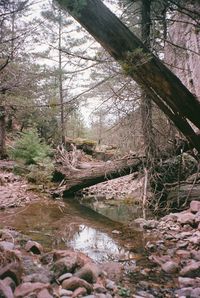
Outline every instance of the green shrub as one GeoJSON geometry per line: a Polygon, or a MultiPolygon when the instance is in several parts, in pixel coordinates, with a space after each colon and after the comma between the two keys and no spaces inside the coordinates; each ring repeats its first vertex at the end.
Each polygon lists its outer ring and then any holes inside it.
{"type": "Polygon", "coordinates": [[[20,138],[16,140],[15,144],[10,150],[10,154],[13,159],[17,161],[17,165],[15,169],[17,173],[27,177],[30,181],[38,184],[47,182],[51,180],[54,167],[52,161],[50,157],[52,155],[52,151],[50,147],[41,140],[36,130],[29,130],[20,134],[20,138]]]}

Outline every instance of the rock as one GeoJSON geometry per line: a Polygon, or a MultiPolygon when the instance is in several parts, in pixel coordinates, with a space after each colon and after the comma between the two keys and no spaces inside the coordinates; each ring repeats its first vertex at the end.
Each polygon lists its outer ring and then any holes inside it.
{"type": "Polygon", "coordinates": [[[73,295],[73,291],[68,290],[64,289],[60,288],[62,289],[59,289],[59,294],[61,297],[64,296],[72,296],[73,295]]]}
{"type": "Polygon", "coordinates": [[[199,298],[200,296],[200,287],[199,287],[197,288],[196,288],[192,290],[190,296],[191,294],[191,298],[199,298]]]}
{"type": "Polygon", "coordinates": [[[200,261],[200,250],[197,251],[193,250],[192,249],[191,254],[192,258],[198,261],[200,261]]]}
{"type": "Polygon", "coordinates": [[[187,288],[182,288],[175,291],[175,292],[177,296],[175,297],[179,297],[181,298],[185,297],[183,298],[190,297],[191,297],[191,293],[193,289],[191,288],[193,287],[185,287],[187,288]]]}
{"type": "Polygon", "coordinates": [[[54,262],[66,257],[66,258],[70,258],[77,259],[77,253],[73,251],[69,250],[55,250],[53,253],[53,260],[54,262]]]}
{"type": "Polygon", "coordinates": [[[179,267],[177,263],[173,261],[169,261],[161,265],[162,270],[169,274],[173,273],[177,273],[179,269],[179,267]]]}
{"type": "Polygon", "coordinates": [[[200,211],[198,211],[195,215],[195,223],[198,225],[200,222],[200,211]]]}
{"type": "Polygon", "coordinates": [[[162,218],[162,221],[168,222],[169,221],[176,222],[178,217],[176,214],[172,213],[171,213],[167,215],[162,218]]]}
{"type": "Polygon", "coordinates": [[[178,277],[179,286],[182,287],[184,287],[193,286],[191,287],[195,286],[196,282],[196,280],[192,278],[182,277],[178,277]]]}
{"type": "Polygon", "coordinates": [[[78,277],[85,280],[90,283],[95,283],[100,273],[101,272],[99,268],[96,264],[92,263],[87,263],[89,264],[84,265],[81,269],[74,274],[74,276],[78,277]]]}
{"type": "Polygon", "coordinates": [[[14,292],[14,291],[16,287],[16,285],[12,278],[8,277],[7,276],[4,280],[3,278],[3,283],[7,286],[11,288],[13,292],[14,292]]]}
{"type": "Polygon", "coordinates": [[[133,296],[133,298],[140,298],[138,297],[145,298],[154,298],[154,296],[147,292],[143,291],[139,291],[138,290],[137,295],[133,296]]]}
{"type": "Polygon", "coordinates": [[[45,284],[37,282],[38,283],[33,283],[27,282],[29,283],[23,283],[18,286],[15,290],[14,294],[15,298],[27,297],[29,293],[35,292],[37,293],[44,289],[50,289],[50,285],[49,284],[45,284]]]}
{"type": "Polygon", "coordinates": [[[195,235],[193,236],[192,236],[188,238],[189,242],[195,245],[198,245],[199,247],[200,243],[200,235],[195,235]]]}
{"type": "Polygon", "coordinates": [[[200,211],[200,201],[191,201],[190,206],[190,211],[193,213],[198,213],[196,212],[200,211]]]}
{"type": "Polygon", "coordinates": [[[35,241],[30,240],[26,243],[25,248],[25,250],[29,252],[32,252],[34,254],[41,254],[43,250],[43,247],[39,243],[35,241]]]}
{"type": "Polygon", "coordinates": [[[22,269],[21,264],[17,263],[18,262],[13,262],[4,267],[0,269],[0,279],[5,279],[3,278],[10,277],[14,281],[16,285],[20,285],[19,284],[21,281],[22,274],[23,270],[22,269]]]}
{"type": "Polygon", "coordinates": [[[28,283],[26,282],[30,282],[34,283],[37,282],[46,283],[50,283],[52,279],[52,274],[49,272],[47,272],[47,274],[38,273],[34,273],[30,275],[28,275],[23,278],[23,282],[28,283]]]}
{"type": "Polygon", "coordinates": [[[184,250],[177,250],[176,253],[176,255],[184,259],[188,259],[192,256],[191,255],[190,251],[184,250]]]}
{"type": "Polygon", "coordinates": [[[63,280],[68,279],[72,277],[73,275],[70,273],[66,273],[62,275],[58,278],[58,280],[61,284],[63,282],[61,281],[65,281],[63,280]]]}
{"type": "Polygon", "coordinates": [[[82,287],[86,288],[87,292],[90,293],[91,293],[92,289],[93,289],[91,285],[87,282],[84,280],[77,277],[72,277],[68,279],[63,281],[62,283],[62,287],[67,290],[71,290],[73,291],[80,287],[82,287]]]}
{"type": "Polygon", "coordinates": [[[40,259],[41,263],[44,265],[46,265],[52,262],[53,260],[53,253],[45,253],[44,255],[43,253],[40,259]]]}
{"type": "Polygon", "coordinates": [[[145,222],[143,226],[144,229],[154,229],[158,226],[159,222],[156,220],[149,220],[145,222]]]}
{"type": "Polygon", "coordinates": [[[80,288],[77,288],[74,292],[72,296],[72,298],[80,297],[81,295],[81,297],[86,294],[87,294],[87,292],[86,288],[82,287],[78,287],[80,288]]]}
{"type": "Polygon", "coordinates": [[[93,286],[93,290],[97,293],[106,293],[107,292],[106,288],[102,285],[98,283],[95,283],[93,286]]]}
{"type": "MultiPolygon", "coordinates": [[[[147,222],[144,218],[138,218],[134,220],[133,223],[135,227],[138,227],[142,229],[143,227],[147,222]]],[[[128,225],[130,226],[133,224],[131,223],[128,225]]]]}
{"type": "Polygon", "coordinates": [[[178,250],[179,249],[182,249],[187,247],[189,243],[188,241],[179,241],[176,246],[178,250]]]}
{"type": "Polygon", "coordinates": [[[14,244],[14,243],[6,241],[0,241],[0,248],[2,248],[4,250],[13,250],[15,245],[14,244]]]}
{"type": "Polygon", "coordinates": [[[101,271],[102,272],[106,272],[109,277],[112,280],[116,280],[114,281],[118,282],[120,281],[123,274],[123,266],[122,264],[110,261],[103,263],[100,265],[101,271]]]}
{"type": "Polygon", "coordinates": [[[108,279],[107,278],[105,287],[109,290],[115,290],[116,289],[116,285],[114,281],[108,279]]]}
{"type": "Polygon", "coordinates": [[[177,221],[182,225],[184,225],[188,224],[192,226],[193,226],[195,219],[195,215],[190,212],[181,212],[183,213],[179,213],[177,221]]]}
{"type": "Polygon", "coordinates": [[[52,269],[56,278],[57,278],[62,275],[66,273],[72,273],[75,269],[77,266],[77,260],[76,256],[71,258],[69,257],[65,257],[60,259],[53,264],[52,269]]]}
{"type": "Polygon", "coordinates": [[[11,287],[7,285],[6,284],[4,281],[0,280],[0,297],[3,298],[14,298],[14,297],[11,287]]]}
{"type": "Polygon", "coordinates": [[[183,268],[180,272],[181,277],[182,276],[189,277],[198,277],[200,274],[200,262],[195,262],[197,263],[192,262],[192,263],[184,267],[183,268]]]}
{"type": "Polygon", "coordinates": [[[187,239],[187,237],[193,236],[192,235],[193,233],[189,231],[190,232],[185,231],[187,232],[182,232],[177,235],[177,238],[182,240],[187,239]]]}
{"type": "Polygon", "coordinates": [[[46,288],[44,289],[37,294],[37,298],[53,298],[53,297],[46,288]]]}

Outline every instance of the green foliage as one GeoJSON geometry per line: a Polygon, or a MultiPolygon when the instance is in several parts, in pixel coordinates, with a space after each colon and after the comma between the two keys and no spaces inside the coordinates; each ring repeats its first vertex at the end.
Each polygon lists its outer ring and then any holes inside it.
{"type": "Polygon", "coordinates": [[[134,73],[135,69],[139,67],[144,64],[148,63],[152,58],[152,55],[149,53],[145,53],[144,54],[143,49],[139,48],[132,52],[128,52],[126,55],[126,60],[121,62],[122,67],[125,72],[127,75],[131,75],[134,73]]]}
{"type": "Polygon", "coordinates": [[[118,292],[119,296],[124,297],[130,297],[131,296],[130,289],[129,289],[122,287],[118,287],[118,292]]]}
{"type": "Polygon", "coordinates": [[[10,150],[10,154],[12,158],[16,160],[18,164],[15,170],[20,174],[26,176],[30,181],[38,184],[47,182],[51,180],[54,167],[52,162],[50,158],[52,151],[50,147],[42,141],[35,130],[30,130],[20,134],[20,138],[16,141],[14,145],[10,150]]]}

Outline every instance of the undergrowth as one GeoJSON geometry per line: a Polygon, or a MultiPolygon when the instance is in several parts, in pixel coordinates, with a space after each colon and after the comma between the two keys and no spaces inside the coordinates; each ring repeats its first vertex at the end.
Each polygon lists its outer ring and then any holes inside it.
{"type": "Polygon", "coordinates": [[[51,181],[54,168],[54,166],[51,158],[53,154],[53,152],[49,145],[46,144],[39,136],[36,130],[32,129],[25,132],[21,133],[9,151],[9,155],[16,161],[16,165],[14,169],[15,173],[26,177],[28,180],[37,184],[44,184],[51,181]]]}

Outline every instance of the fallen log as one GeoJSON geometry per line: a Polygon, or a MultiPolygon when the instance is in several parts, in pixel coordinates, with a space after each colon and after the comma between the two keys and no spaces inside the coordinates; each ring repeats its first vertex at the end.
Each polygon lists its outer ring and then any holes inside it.
{"type": "Polygon", "coordinates": [[[69,196],[82,189],[96,184],[102,182],[122,176],[124,176],[136,171],[143,165],[145,161],[145,157],[134,157],[130,158],[125,158],[118,160],[106,162],[99,165],[92,166],[90,163],[90,168],[83,169],[75,172],[71,172],[62,167],[56,168],[56,175],[62,177],[63,181],[61,186],[56,193],[62,193],[63,197],[69,196]]]}

